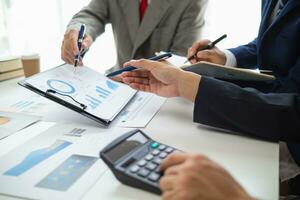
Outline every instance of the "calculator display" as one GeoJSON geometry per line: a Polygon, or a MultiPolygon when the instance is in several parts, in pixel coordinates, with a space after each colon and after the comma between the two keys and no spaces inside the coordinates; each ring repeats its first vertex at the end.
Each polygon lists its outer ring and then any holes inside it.
{"type": "Polygon", "coordinates": [[[111,161],[114,162],[121,158],[128,153],[136,149],[144,144],[149,140],[139,132],[128,138],[124,141],[119,144],[118,145],[107,152],[106,153],[106,154],[111,161]]]}

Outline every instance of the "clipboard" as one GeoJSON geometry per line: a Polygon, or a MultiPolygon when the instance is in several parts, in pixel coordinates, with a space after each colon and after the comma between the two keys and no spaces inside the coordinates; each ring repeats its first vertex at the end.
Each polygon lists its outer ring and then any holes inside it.
{"type": "Polygon", "coordinates": [[[182,67],[183,70],[193,72],[198,74],[212,77],[224,80],[229,80],[250,81],[272,81],[276,79],[273,75],[265,74],[253,71],[253,70],[235,67],[225,66],[212,63],[208,62],[201,61],[201,62],[191,65],[182,67]]]}
{"type": "Polygon", "coordinates": [[[136,91],[135,92],[132,96],[120,111],[120,112],[115,115],[112,119],[108,120],[109,119],[104,119],[96,115],[89,112],[85,109],[81,107],[67,101],[61,98],[56,95],[51,94],[53,93],[46,92],[40,89],[33,86],[34,85],[29,84],[27,80],[35,77],[40,76],[40,74],[46,73],[54,69],[56,69],[65,65],[67,64],[63,64],[54,68],[41,73],[35,75],[27,79],[18,82],[19,85],[25,88],[30,90],[35,93],[46,98],[63,106],[76,112],[97,122],[103,127],[107,128],[112,122],[121,112],[135,95],[136,91]]]}

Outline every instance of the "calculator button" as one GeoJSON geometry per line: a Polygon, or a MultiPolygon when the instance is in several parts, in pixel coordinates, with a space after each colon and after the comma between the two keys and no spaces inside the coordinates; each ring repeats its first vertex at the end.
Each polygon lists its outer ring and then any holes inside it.
{"type": "Polygon", "coordinates": [[[138,166],[142,167],[146,165],[148,163],[144,160],[140,160],[137,164],[138,166]]]}
{"type": "Polygon", "coordinates": [[[159,173],[161,173],[160,167],[157,167],[154,171],[154,172],[159,173]]]}
{"type": "Polygon", "coordinates": [[[168,153],[171,153],[175,150],[171,147],[168,147],[165,151],[168,153]]]}
{"type": "Polygon", "coordinates": [[[166,146],[165,145],[161,145],[157,148],[162,151],[162,150],[166,149],[166,146]]]}
{"type": "Polygon", "coordinates": [[[159,180],[160,176],[160,175],[154,172],[153,172],[149,175],[148,179],[151,181],[156,182],[159,180]]]}
{"type": "Polygon", "coordinates": [[[140,167],[136,165],[135,165],[130,168],[130,172],[135,173],[139,171],[140,167]]]}
{"type": "Polygon", "coordinates": [[[163,159],[167,157],[168,154],[165,152],[163,152],[159,154],[159,157],[163,159]]]}
{"type": "Polygon", "coordinates": [[[155,142],[153,142],[150,144],[151,148],[156,149],[159,145],[159,143],[155,142]]]}
{"type": "Polygon", "coordinates": [[[155,157],[156,156],[160,154],[160,151],[156,149],[152,151],[152,153],[155,157]]]}
{"type": "Polygon", "coordinates": [[[163,160],[157,157],[155,158],[154,159],[152,162],[159,165],[161,162],[163,160]]]}
{"type": "Polygon", "coordinates": [[[157,165],[153,163],[148,163],[146,166],[146,168],[152,171],[157,167],[157,165]]]}
{"type": "Polygon", "coordinates": [[[149,161],[153,159],[155,157],[153,155],[149,154],[145,157],[145,160],[149,161]]]}
{"type": "Polygon", "coordinates": [[[146,169],[142,168],[144,169],[141,169],[138,173],[139,176],[143,177],[147,177],[150,173],[150,171],[146,169]]]}

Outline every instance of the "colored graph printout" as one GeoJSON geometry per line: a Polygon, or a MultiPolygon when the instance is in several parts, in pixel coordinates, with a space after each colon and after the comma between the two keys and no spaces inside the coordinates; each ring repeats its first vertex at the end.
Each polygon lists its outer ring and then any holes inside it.
{"type": "Polygon", "coordinates": [[[26,172],[40,163],[54,155],[65,148],[72,144],[70,142],[62,140],[56,140],[56,142],[50,146],[48,147],[33,151],[28,155],[26,157],[23,161],[10,169],[4,173],[4,175],[11,176],[19,176],[26,172]]]}
{"type": "Polygon", "coordinates": [[[65,191],[69,189],[91,166],[99,159],[95,157],[94,157],[79,155],[73,155],[70,157],[48,175],[35,186],[37,187],[49,189],[61,191],[65,191]]]}

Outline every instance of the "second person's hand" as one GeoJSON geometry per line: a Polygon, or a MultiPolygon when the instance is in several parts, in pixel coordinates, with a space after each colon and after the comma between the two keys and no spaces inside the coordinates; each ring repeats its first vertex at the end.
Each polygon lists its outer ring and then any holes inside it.
{"type": "Polygon", "coordinates": [[[198,90],[198,86],[201,78],[201,76],[195,74],[190,72],[186,72],[167,63],[163,62],[152,61],[143,59],[141,60],[133,60],[124,64],[124,66],[133,66],[139,69],[138,70],[127,72],[122,73],[121,77],[124,83],[137,90],[154,93],[160,96],[167,97],[175,97],[179,96],[187,99],[191,101],[194,101],[198,90]]]}
{"type": "Polygon", "coordinates": [[[162,196],[162,200],[182,200],[180,199],[189,200],[202,199],[217,200],[221,199],[226,200],[254,200],[246,192],[223,167],[203,155],[198,155],[188,154],[180,152],[176,152],[167,157],[161,164],[161,170],[164,171],[164,176],[160,180],[160,187],[163,193],[162,196]]]}
{"type": "Polygon", "coordinates": [[[226,54],[216,47],[213,47],[215,48],[199,51],[196,50],[206,47],[210,42],[209,40],[202,40],[198,42],[196,42],[189,48],[188,53],[188,58],[193,56],[196,55],[195,57],[197,58],[190,60],[191,63],[194,64],[201,61],[205,61],[223,65],[227,64],[226,63],[226,54]]]}
{"type": "MultiPolygon", "coordinates": [[[[74,60],[75,56],[78,54],[78,46],[77,42],[79,33],[79,30],[73,29],[69,29],[71,30],[67,30],[64,36],[64,39],[62,43],[61,50],[61,57],[65,62],[69,64],[74,65],[74,60]]],[[[88,49],[91,45],[93,41],[91,37],[87,34],[86,34],[83,41],[82,46],[82,50],[84,49],[88,49]]],[[[78,64],[78,65],[82,65],[82,60],[80,60],[78,64]]]]}

